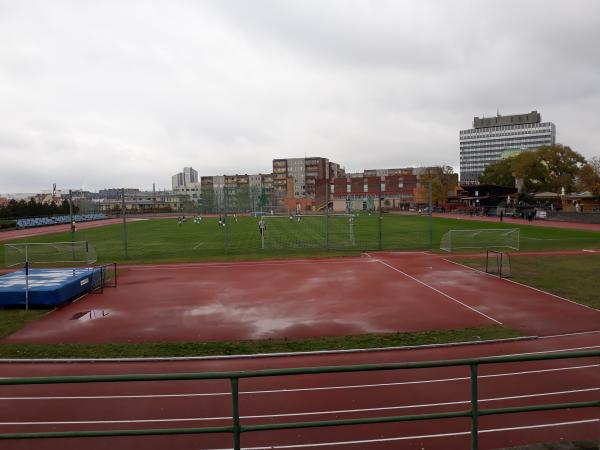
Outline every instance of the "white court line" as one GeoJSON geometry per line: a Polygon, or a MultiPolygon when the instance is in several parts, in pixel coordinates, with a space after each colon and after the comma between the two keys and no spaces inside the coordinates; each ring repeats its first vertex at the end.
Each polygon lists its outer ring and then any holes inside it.
{"type": "MultiPolygon", "coordinates": [[[[463,404],[470,404],[472,400],[468,400],[422,404],[405,405],[384,407],[317,411],[294,413],[250,415],[242,415],[239,419],[254,419],[277,418],[322,415],[333,415],[355,413],[376,412],[418,408],[448,406],[463,404]]],[[[0,422],[0,426],[27,425],[58,425],[93,424],[147,423],[174,422],[206,421],[231,420],[231,416],[224,416],[220,417],[199,417],[177,418],[153,419],[138,419],[104,420],[66,421],[4,422],[0,422]]],[[[520,399],[582,393],[583,392],[600,391],[600,387],[593,388],[523,395],[491,398],[485,398],[479,399],[479,403],[520,399]]]]}
{"type": "Polygon", "coordinates": [[[443,260],[448,262],[471,270],[483,275],[491,276],[502,281],[508,282],[545,294],[550,296],[593,311],[596,313],[600,313],[600,310],[598,310],[589,306],[582,304],[543,290],[512,280],[505,278],[500,278],[494,275],[468,266],[448,259],[442,258],[443,260]]]}
{"type": "Polygon", "coordinates": [[[449,299],[477,313],[498,324],[503,325],[503,323],[487,315],[464,303],[445,293],[422,281],[396,268],[381,260],[376,260],[391,269],[396,271],[413,280],[431,289],[449,299]]]}
{"type": "MultiPolygon", "coordinates": [[[[374,388],[409,385],[448,382],[471,380],[469,376],[438,379],[383,383],[354,385],[329,386],[305,388],[293,388],[266,390],[240,391],[239,395],[273,394],[328,390],[353,389],[374,388]]],[[[160,394],[132,395],[92,396],[58,396],[14,397],[0,397],[0,400],[73,400],[96,399],[130,399],[151,398],[192,397],[231,396],[231,392],[211,392],[209,393],[160,394]]],[[[589,365],[575,366],[547,369],[484,375],[479,375],[479,379],[509,376],[537,374],[549,372],[555,372],[569,370],[575,370],[600,367],[600,364],[593,364],[589,365]]]]}
{"type": "MultiPolygon", "coordinates": [[[[242,450],[270,450],[332,446],[362,444],[399,441],[408,440],[463,436],[470,435],[471,431],[459,432],[424,435],[406,436],[398,437],[348,441],[326,442],[306,444],[275,445],[256,447],[243,447],[242,450]]],[[[585,420],[539,424],[517,427],[490,429],[479,430],[479,434],[484,433],[501,432],[523,430],[545,428],[599,422],[599,419],[589,419],[585,420]]],[[[231,448],[223,448],[221,449],[207,449],[210,450],[231,450],[231,448]]]]}

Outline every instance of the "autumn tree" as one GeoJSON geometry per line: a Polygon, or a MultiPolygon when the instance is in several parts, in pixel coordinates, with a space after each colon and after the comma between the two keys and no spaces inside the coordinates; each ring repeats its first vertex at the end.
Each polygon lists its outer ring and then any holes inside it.
{"type": "Polygon", "coordinates": [[[577,190],[581,192],[588,191],[600,198],[600,157],[596,156],[582,166],[578,173],[576,185],[577,190]]]}
{"type": "Polygon", "coordinates": [[[524,192],[538,192],[547,191],[559,193],[564,188],[567,193],[575,191],[575,184],[580,171],[585,164],[585,158],[577,152],[573,151],[569,146],[558,145],[544,146],[532,151],[525,151],[514,156],[490,164],[479,179],[481,184],[493,184],[510,187],[515,186],[515,178],[522,178],[524,182],[524,192]]]}
{"type": "Polygon", "coordinates": [[[483,174],[479,178],[479,183],[508,187],[515,187],[515,178],[512,169],[511,158],[506,159],[502,159],[491,164],[486,167],[483,174]]]}
{"type": "Polygon", "coordinates": [[[440,203],[444,205],[446,204],[449,194],[458,186],[458,177],[451,166],[437,166],[428,169],[426,173],[421,175],[420,180],[422,186],[426,191],[428,188],[428,183],[431,182],[432,190],[432,203],[439,207],[440,203]]]}

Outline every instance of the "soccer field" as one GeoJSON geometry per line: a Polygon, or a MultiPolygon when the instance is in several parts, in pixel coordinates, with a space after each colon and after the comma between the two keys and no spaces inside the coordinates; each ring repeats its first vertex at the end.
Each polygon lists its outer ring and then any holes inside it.
{"type": "MultiPolygon", "coordinates": [[[[299,221],[285,217],[265,219],[266,225],[264,248],[259,231],[259,218],[245,216],[234,218],[229,216],[225,227],[219,225],[217,218],[205,218],[199,223],[194,223],[191,218],[179,225],[176,219],[130,220],[127,225],[127,242],[128,258],[124,254],[124,239],[123,224],[118,224],[82,230],[75,232],[75,240],[87,240],[94,246],[100,262],[171,262],[232,259],[258,259],[280,257],[322,256],[344,254],[357,254],[363,251],[386,250],[439,250],[440,237],[449,230],[520,228],[521,251],[600,248],[600,232],[539,227],[530,225],[518,225],[438,218],[431,219],[431,245],[430,241],[429,216],[384,214],[378,227],[378,215],[361,214],[350,221],[350,216],[330,216],[327,225],[323,216],[313,217],[305,216],[299,221]]],[[[72,240],[69,232],[24,238],[13,242],[55,242],[72,240]]],[[[0,245],[0,258],[4,262],[4,247],[0,245]]]]}

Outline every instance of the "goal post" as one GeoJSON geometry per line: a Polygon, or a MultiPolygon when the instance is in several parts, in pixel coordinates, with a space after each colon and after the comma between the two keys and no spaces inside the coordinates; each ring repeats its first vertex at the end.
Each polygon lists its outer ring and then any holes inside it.
{"type": "Polygon", "coordinates": [[[356,218],[353,214],[308,214],[304,215],[266,215],[261,218],[265,228],[261,234],[261,245],[263,249],[295,249],[310,248],[337,249],[352,248],[356,246],[356,239],[354,231],[354,222],[356,218]]]}
{"type": "Polygon", "coordinates": [[[440,241],[440,249],[449,252],[459,249],[500,249],[505,248],[519,251],[520,245],[520,229],[515,228],[509,229],[483,229],[461,230],[450,230],[443,235],[440,241]]]}
{"type": "Polygon", "coordinates": [[[500,278],[508,278],[512,276],[511,267],[510,255],[505,252],[487,249],[486,253],[486,257],[485,272],[491,274],[496,275],[500,278]]]}

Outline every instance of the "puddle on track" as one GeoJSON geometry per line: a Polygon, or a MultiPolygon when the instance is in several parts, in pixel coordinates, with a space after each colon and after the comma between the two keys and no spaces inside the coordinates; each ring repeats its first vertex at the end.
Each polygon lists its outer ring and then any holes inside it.
{"type": "Polygon", "coordinates": [[[106,310],[97,310],[93,310],[81,311],[74,314],[70,319],[71,320],[88,321],[97,319],[108,316],[110,312],[106,310]]]}

